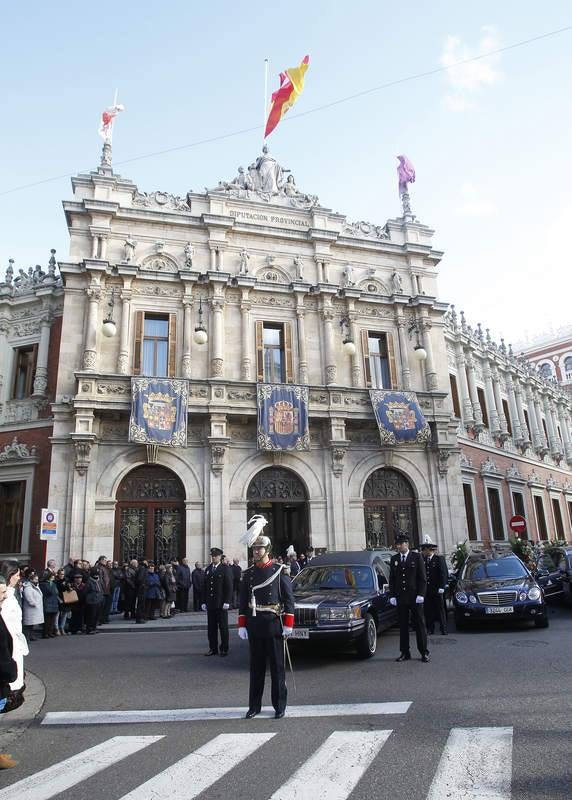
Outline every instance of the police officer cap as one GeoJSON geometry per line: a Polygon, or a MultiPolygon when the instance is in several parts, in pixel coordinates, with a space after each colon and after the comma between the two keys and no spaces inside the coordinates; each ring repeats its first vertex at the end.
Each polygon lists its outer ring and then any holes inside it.
{"type": "Polygon", "coordinates": [[[211,556],[221,556],[223,555],[223,551],[219,548],[215,547],[212,547],[210,551],[211,556]]]}
{"type": "Polygon", "coordinates": [[[405,533],[402,533],[397,536],[395,541],[398,544],[405,542],[409,542],[411,540],[410,539],[409,535],[405,533]]]}

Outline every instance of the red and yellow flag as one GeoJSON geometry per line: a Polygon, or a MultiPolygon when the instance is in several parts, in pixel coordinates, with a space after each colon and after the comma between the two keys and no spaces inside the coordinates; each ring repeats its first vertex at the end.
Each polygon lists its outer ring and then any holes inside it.
{"type": "Polygon", "coordinates": [[[306,55],[299,66],[291,68],[280,74],[280,86],[278,90],[272,94],[272,104],[266,126],[264,137],[265,138],[273,131],[289,108],[291,108],[303,90],[304,86],[305,74],[309,65],[309,56],[306,55]]]}

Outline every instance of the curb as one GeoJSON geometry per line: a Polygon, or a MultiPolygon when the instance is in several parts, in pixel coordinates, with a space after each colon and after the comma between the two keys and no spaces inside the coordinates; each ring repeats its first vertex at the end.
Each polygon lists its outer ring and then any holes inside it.
{"type": "MultiPolygon", "coordinates": [[[[108,625],[102,626],[97,629],[98,633],[116,634],[137,632],[136,633],[162,632],[167,631],[171,632],[176,631],[208,631],[208,626],[204,624],[194,625],[149,625],[148,623],[147,627],[140,625],[130,625],[113,627],[108,625]]],[[[235,624],[229,624],[229,630],[235,629],[239,626],[235,624]]]]}
{"type": "Polygon", "coordinates": [[[0,715],[0,752],[5,752],[9,743],[20,736],[36,718],[45,702],[46,692],[45,686],[39,677],[32,673],[27,671],[26,676],[25,702],[22,706],[9,714],[0,715]]]}

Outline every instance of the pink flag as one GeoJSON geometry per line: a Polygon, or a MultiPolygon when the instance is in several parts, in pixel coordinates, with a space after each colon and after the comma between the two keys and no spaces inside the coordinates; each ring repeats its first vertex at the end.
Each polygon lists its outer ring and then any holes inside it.
{"type": "Polygon", "coordinates": [[[398,155],[399,165],[397,168],[398,176],[399,194],[401,195],[407,192],[407,184],[415,182],[415,170],[409,159],[404,155],[398,155]]]}
{"type": "Polygon", "coordinates": [[[106,109],[101,115],[101,121],[98,133],[107,143],[111,143],[114,119],[118,113],[124,110],[124,106],[120,104],[117,104],[112,107],[106,109]]]}

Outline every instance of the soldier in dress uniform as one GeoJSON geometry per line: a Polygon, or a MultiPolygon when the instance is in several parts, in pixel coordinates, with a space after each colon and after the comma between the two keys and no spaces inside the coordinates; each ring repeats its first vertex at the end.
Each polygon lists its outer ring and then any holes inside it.
{"type": "Polygon", "coordinates": [[[284,717],[287,699],[287,691],[285,679],[285,640],[291,635],[294,623],[294,600],[290,581],[284,571],[284,565],[275,564],[270,558],[271,541],[267,536],[260,534],[251,542],[254,562],[253,566],[243,572],[240,589],[238,632],[241,639],[247,639],[250,647],[250,674],[249,707],[244,718],[251,719],[261,711],[267,662],[270,666],[271,682],[271,698],[276,720],[284,717]]]}
{"type": "Polygon", "coordinates": [[[400,534],[396,539],[398,553],[390,559],[390,574],[389,585],[390,603],[397,607],[400,631],[400,656],[395,660],[400,661],[410,660],[409,631],[409,624],[410,616],[416,632],[417,647],[421,655],[421,660],[426,663],[430,660],[427,645],[427,636],[423,611],[423,607],[426,590],[426,576],[424,562],[419,552],[409,550],[409,538],[407,534],[400,534]]]}
{"type": "Polygon", "coordinates": [[[444,593],[448,583],[448,570],[444,557],[437,554],[438,546],[429,540],[421,544],[421,553],[424,559],[427,578],[427,589],[424,607],[426,626],[429,634],[434,634],[435,621],[439,621],[441,635],[447,635],[447,627],[444,600],[444,593]]]}
{"type": "Polygon", "coordinates": [[[211,550],[211,562],[206,569],[203,587],[203,597],[202,610],[207,612],[209,650],[204,656],[211,656],[219,654],[224,657],[228,655],[229,643],[228,610],[232,601],[232,575],[230,569],[220,561],[224,551],[214,546],[211,550]],[[219,650],[218,637],[220,629],[220,648],[219,650]]]}

